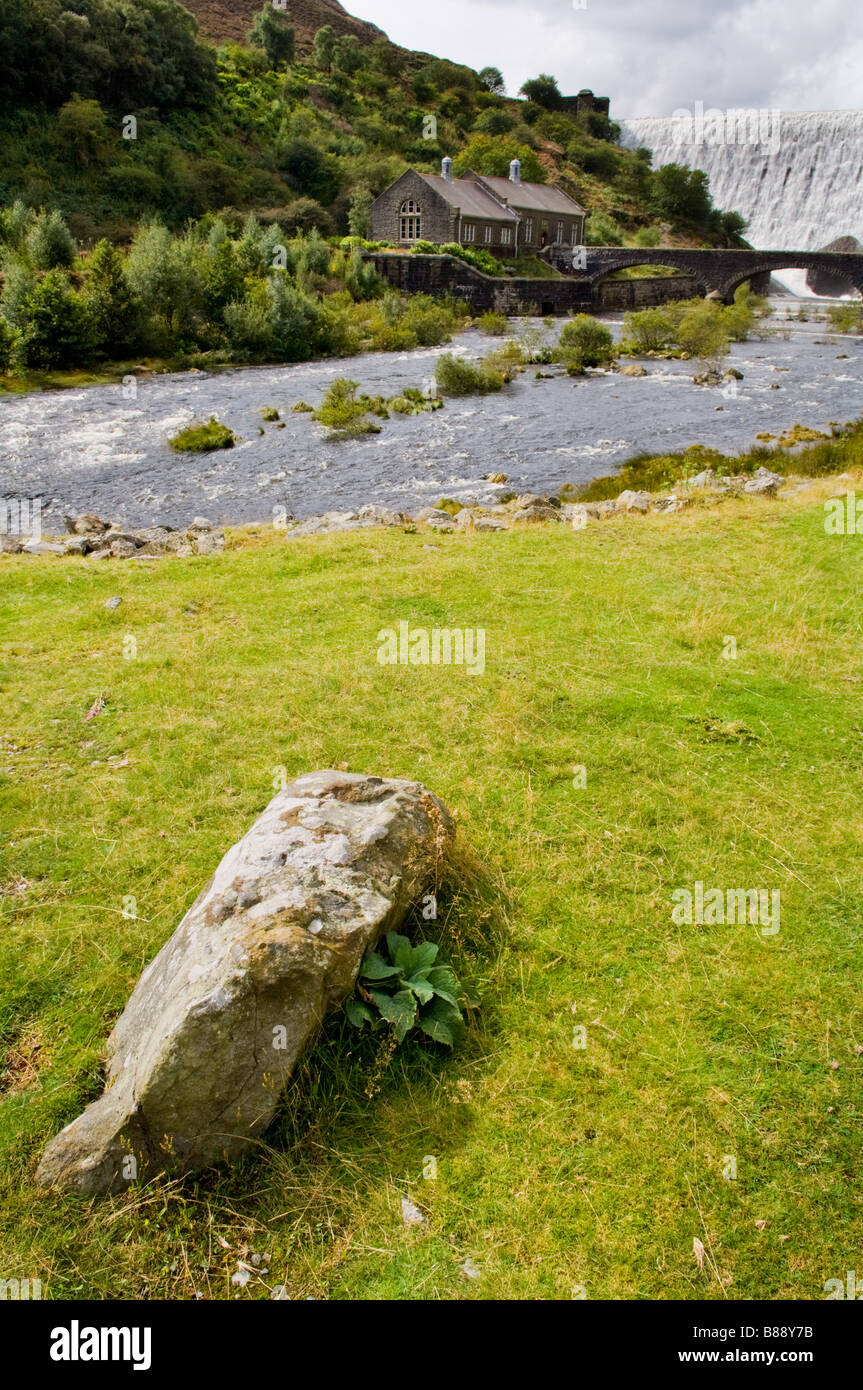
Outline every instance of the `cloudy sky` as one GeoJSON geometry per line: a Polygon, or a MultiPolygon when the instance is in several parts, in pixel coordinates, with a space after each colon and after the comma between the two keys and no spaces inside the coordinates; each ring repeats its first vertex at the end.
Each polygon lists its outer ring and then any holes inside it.
{"type": "Polygon", "coordinates": [[[565,94],[587,87],[612,98],[612,115],[623,117],[668,115],[701,99],[707,108],[736,106],[793,110],[863,108],[863,2],[856,0],[490,0],[343,0],[346,9],[381,26],[394,42],[479,67],[495,65],[504,73],[509,93],[514,95],[524,80],[542,71],[555,74],[565,94]]]}

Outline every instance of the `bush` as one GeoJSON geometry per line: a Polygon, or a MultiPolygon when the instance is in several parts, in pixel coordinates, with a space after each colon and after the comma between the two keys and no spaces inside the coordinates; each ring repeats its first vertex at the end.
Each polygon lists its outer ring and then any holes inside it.
{"type": "Polygon", "coordinates": [[[121,356],[134,350],[140,329],[140,308],[127,281],[121,254],[104,238],[97,245],[88,263],[88,279],[83,292],[83,300],[91,327],[94,349],[106,356],[121,356]]]}
{"type": "Polygon", "coordinates": [[[491,336],[502,336],[508,331],[508,320],[506,316],[492,311],[487,311],[478,318],[477,325],[481,331],[491,336]]]}
{"type": "Polygon", "coordinates": [[[331,383],[320,406],[313,413],[312,418],[327,427],[331,434],[336,437],[352,436],[366,433],[379,432],[379,427],[366,418],[374,406],[378,406],[374,413],[381,414],[381,409],[377,402],[373,402],[367,397],[357,397],[358,382],[343,378],[339,378],[331,383]]]}
{"type": "Polygon", "coordinates": [[[23,366],[42,369],[71,367],[89,359],[92,354],[92,331],[83,301],[72,289],[65,271],[52,268],[33,288],[24,300],[21,309],[22,322],[19,340],[16,345],[16,355],[23,366]]]}
{"type": "Polygon", "coordinates": [[[449,353],[444,353],[438,360],[435,370],[435,379],[440,393],[445,396],[458,397],[476,394],[487,394],[501,390],[506,383],[505,374],[482,363],[473,363],[449,353]]]}
{"type": "Polygon", "coordinates": [[[236,437],[229,428],[217,421],[213,416],[207,423],[192,424],[186,427],[168,441],[170,448],[178,452],[209,452],[220,449],[233,447],[236,442],[236,437]]]}
{"type": "Polygon", "coordinates": [[[564,325],[559,338],[559,347],[564,350],[564,357],[570,355],[577,359],[583,367],[594,367],[605,365],[611,361],[615,354],[612,336],[607,327],[588,314],[579,314],[564,325]]]}
{"type": "Polygon", "coordinates": [[[828,315],[832,330],[843,333],[853,333],[858,334],[863,332],[863,304],[859,302],[828,306],[828,315]]]}
{"type": "Polygon", "coordinates": [[[39,270],[50,270],[56,268],[69,268],[74,265],[77,255],[77,245],[61,215],[56,209],[50,212],[41,210],[26,237],[27,250],[34,267],[39,270]]]}
{"type": "Polygon", "coordinates": [[[675,340],[675,326],[670,316],[663,308],[649,308],[644,310],[627,312],[624,316],[623,327],[623,336],[627,349],[635,353],[661,352],[671,347],[675,340]]]}

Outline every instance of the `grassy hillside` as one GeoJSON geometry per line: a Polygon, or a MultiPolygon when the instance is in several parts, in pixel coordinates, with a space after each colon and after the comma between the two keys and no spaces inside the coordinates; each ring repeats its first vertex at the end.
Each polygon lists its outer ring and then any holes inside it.
{"type": "Polygon", "coordinates": [[[685,1298],[822,1298],[825,1280],[843,1277],[859,1234],[861,816],[863,789],[855,692],[861,680],[858,537],[826,536],[818,485],[790,501],[735,500],[712,510],[489,536],[361,533],[286,543],[269,533],[212,558],[117,566],[13,557],[1,565],[3,843],[0,847],[1,1245],[5,1275],[42,1277],[45,1296],[263,1298],[280,1283],[292,1298],[685,1298]],[[220,858],[272,796],[274,775],[330,766],[422,779],[458,812],[462,848],[434,931],[477,1002],[466,1041],[453,1053],[408,1041],[393,1056],[335,1019],[306,1062],[257,1158],[238,1170],[149,1186],[99,1204],[34,1193],[29,1177],[44,1142],[99,1092],[103,1043],[143,966],[168,937],[220,858]],[[377,665],[377,632],[404,619],[416,626],[484,627],[486,671],[377,665]],[[781,928],[674,925],[671,893],[694,884],[781,890],[781,928]],[[230,1277],[252,1251],[269,1254],[269,1275],[238,1290],[230,1277]],[[423,1212],[422,1225],[402,1224],[402,1195],[423,1212]],[[101,693],[103,713],[84,719],[101,693]]]}
{"type": "MultiPolygon", "coordinates": [[[[653,245],[664,232],[695,239],[726,239],[728,230],[690,175],[655,176],[644,153],[623,150],[614,143],[615,128],[600,115],[578,120],[559,108],[554,90],[541,86],[539,102],[506,98],[470,69],[424,54],[404,52],[365,28],[343,34],[344,22],[321,0],[290,15],[264,6],[265,24],[252,47],[226,43],[217,51],[195,36],[196,20],[171,0],[139,0],[132,25],[125,0],[76,0],[86,23],[61,0],[25,0],[0,15],[0,133],[5,153],[0,178],[0,205],[56,206],[68,217],[73,233],[87,247],[100,235],[127,240],[139,218],[157,216],[174,228],[209,211],[257,211],[291,229],[343,233],[363,221],[370,200],[409,166],[436,171],[445,153],[486,173],[505,173],[514,154],[521,156],[526,177],[560,182],[590,209],[595,241],[643,234],[653,245]],[[323,23],[312,45],[303,41],[305,17],[311,23],[319,12],[323,23]]],[[[242,10],[247,31],[254,16],[242,10]]]]}

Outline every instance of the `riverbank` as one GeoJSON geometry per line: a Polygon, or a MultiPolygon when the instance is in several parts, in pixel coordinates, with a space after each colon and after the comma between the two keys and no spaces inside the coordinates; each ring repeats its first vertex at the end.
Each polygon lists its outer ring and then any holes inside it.
{"type": "Polygon", "coordinates": [[[588,525],[522,524],[499,534],[374,528],[289,541],[271,530],[227,532],[224,552],[120,565],[12,556],[0,563],[3,702],[0,761],[5,833],[0,850],[0,1011],[6,1060],[0,1096],[0,1237],[8,1274],[42,1278],[44,1298],[267,1298],[278,1283],[294,1298],[543,1298],[773,1298],[822,1299],[826,1279],[842,1276],[858,1227],[846,1184],[857,1160],[860,845],[863,780],[848,704],[863,677],[857,619],[861,537],[826,532],[824,500],[860,482],[824,479],[771,500],[744,494],[669,514],[616,515],[588,525]],[[409,1041],[391,1058],[336,1019],[308,1058],[257,1158],[240,1169],[135,1190],[97,1205],[33,1193],[31,1171],[45,1142],[97,1093],[105,1037],[144,964],[166,939],[221,857],[271,797],[275,780],[320,765],[423,780],[458,811],[463,854],[441,896],[438,921],[417,923],[453,962],[476,1004],[466,1040],[451,1056],[409,1041]],[[781,930],[772,936],[751,925],[676,925],[671,894],[694,884],[781,892],[781,930]],[[484,669],[379,662],[380,631],[483,629],[484,669]],[[267,1253],[270,1273],[230,1282],[252,1251],[267,1253]],[[404,1225],[401,1197],[417,1208],[423,1221],[404,1225]]]}

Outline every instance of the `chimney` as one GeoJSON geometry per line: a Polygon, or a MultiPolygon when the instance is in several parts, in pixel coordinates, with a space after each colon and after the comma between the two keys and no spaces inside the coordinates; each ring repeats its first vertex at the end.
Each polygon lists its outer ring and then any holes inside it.
{"type": "Polygon", "coordinates": [[[521,167],[519,159],[513,159],[510,165],[510,170],[509,177],[510,181],[517,185],[521,183],[521,167]]]}
{"type": "Polygon", "coordinates": [[[443,158],[441,166],[441,173],[443,178],[448,181],[452,182],[452,159],[448,156],[443,158]]]}

